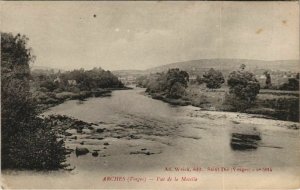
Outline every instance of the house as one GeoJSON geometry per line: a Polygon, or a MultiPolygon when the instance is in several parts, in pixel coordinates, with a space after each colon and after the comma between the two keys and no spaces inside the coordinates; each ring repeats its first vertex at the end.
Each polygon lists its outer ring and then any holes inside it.
{"type": "Polygon", "coordinates": [[[197,75],[190,75],[189,77],[189,81],[192,82],[196,82],[197,80],[197,75]]]}
{"type": "Polygon", "coordinates": [[[262,79],[266,79],[266,76],[264,75],[262,75],[258,78],[262,79]]]}
{"type": "Polygon", "coordinates": [[[76,80],[68,80],[68,85],[73,86],[77,85],[77,84],[76,80]]]}

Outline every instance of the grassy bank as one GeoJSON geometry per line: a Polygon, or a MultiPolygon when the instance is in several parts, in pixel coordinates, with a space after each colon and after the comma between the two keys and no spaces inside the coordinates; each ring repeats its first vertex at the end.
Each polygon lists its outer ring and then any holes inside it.
{"type": "MultiPolygon", "coordinates": [[[[241,112],[245,113],[254,114],[258,114],[266,117],[267,118],[299,122],[299,93],[294,91],[288,91],[266,90],[262,89],[257,97],[256,101],[248,108],[241,112]]],[[[169,99],[166,95],[159,93],[148,93],[152,98],[164,101],[173,105],[181,105],[179,106],[191,105],[202,108],[203,110],[220,111],[226,111],[235,112],[237,111],[230,103],[226,102],[225,96],[228,91],[226,87],[214,90],[208,89],[204,86],[192,85],[186,89],[186,94],[182,98],[176,99],[169,99]]]]}

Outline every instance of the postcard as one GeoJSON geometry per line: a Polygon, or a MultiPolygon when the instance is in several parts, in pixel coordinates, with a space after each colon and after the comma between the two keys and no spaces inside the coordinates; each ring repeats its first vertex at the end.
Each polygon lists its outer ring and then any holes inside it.
{"type": "Polygon", "coordinates": [[[6,189],[295,189],[300,188],[299,87],[299,1],[1,1],[1,8],[1,188],[6,189]]]}

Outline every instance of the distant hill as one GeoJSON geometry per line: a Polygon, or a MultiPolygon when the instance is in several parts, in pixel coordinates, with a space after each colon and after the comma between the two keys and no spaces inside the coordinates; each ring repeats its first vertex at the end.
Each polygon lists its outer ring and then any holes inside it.
{"type": "Polygon", "coordinates": [[[129,76],[135,76],[135,77],[143,75],[148,74],[148,72],[144,70],[115,70],[110,72],[114,73],[113,74],[119,77],[127,76],[131,75],[129,76]]]}
{"type": "Polygon", "coordinates": [[[197,73],[202,72],[211,68],[217,69],[221,71],[225,74],[237,69],[238,69],[241,64],[245,64],[247,70],[253,71],[257,71],[260,73],[266,70],[275,71],[286,71],[299,72],[300,68],[299,60],[289,60],[267,61],[257,60],[237,59],[202,59],[198,60],[195,60],[180,62],[173,63],[145,70],[150,73],[166,71],[171,68],[177,68],[193,73],[193,72],[197,73]]]}
{"type": "Polygon", "coordinates": [[[64,70],[60,69],[54,68],[43,66],[32,66],[30,67],[31,71],[38,72],[47,73],[49,72],[56,73],[60,71],[60,72],[64,72],[64,70]]]}

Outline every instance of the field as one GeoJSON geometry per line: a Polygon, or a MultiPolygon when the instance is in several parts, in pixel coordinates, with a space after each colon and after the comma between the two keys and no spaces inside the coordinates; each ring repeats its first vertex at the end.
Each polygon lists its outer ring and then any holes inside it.
{"type": "MultiPolygon", "coordinates": [[[[275,90],[261,89],[253,105],[249,108],[244,111],[245,113],[258,114],[271,118],[276,119],[294,121],[299,121],[299,91],[283,91],[275,90]]],[[[206,110],[217,111],[234,111],[230,105],[226,104],[225,97],[229,90],[225,85],[219,89],[208,89],[203,85],[190,85],[186,90],[186,95],[183,100],[190,102],[191,105],[195,106],[200,107],[206,110]]]]}

